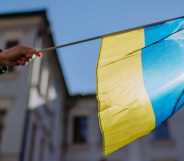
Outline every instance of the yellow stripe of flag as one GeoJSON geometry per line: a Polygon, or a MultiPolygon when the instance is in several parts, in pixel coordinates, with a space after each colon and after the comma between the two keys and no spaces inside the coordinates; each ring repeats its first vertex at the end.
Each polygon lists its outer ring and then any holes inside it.
{"type": "Polygon", "coordinates": [[[104,150],[105,154],[109,154],[119,149],[119,148],[148,133],[155,127],[155,123],[154,116],[148,97],[145,90],[144,85],[141,66],[141,52],[140,48],[144,47],[144,28],[120,34],[110,36],[102,38],[102,44],[99,58],[97,68],[97,96],[99,103],[99,118],[102,132],[104,136],[104,150]],[[137,50],[135,55],[128,56],[129,53],[134,51],[137,50]]]}

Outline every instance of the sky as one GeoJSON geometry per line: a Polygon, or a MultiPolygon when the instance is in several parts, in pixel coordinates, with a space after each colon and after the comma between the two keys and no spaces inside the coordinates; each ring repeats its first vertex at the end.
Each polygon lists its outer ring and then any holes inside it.
{"type": "MultiPolygon", "coordinates": [[[[90,1],[84,0],[31,0],[27,1],[23,0],[1,0],[0,5],[0,13],[13,12],[30,11],[32,10],[47,9],[48,13],[48,17],[51,25],[56,45],[64,44],[97,36],[118,31],[121,31],[157,22],[176,17],[184,16],[184,12],[183,8],[184,2],[183,0],[167,1],[169,0],[154,0],[150,1],[146,0],[141,0],[137,1],[133,0],[94,0],[90,1]]],[[[68,88],[70,94],[94,94],[96,89],[96,66],[100,44],[100,39],[91,41],[76,45],[67,47],[58,50],[60,60],[68,88]]]]}

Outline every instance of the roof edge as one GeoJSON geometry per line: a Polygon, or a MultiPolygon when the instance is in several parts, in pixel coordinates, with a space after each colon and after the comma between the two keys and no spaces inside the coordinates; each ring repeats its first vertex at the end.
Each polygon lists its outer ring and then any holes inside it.
{"type": "Polygon", "coordinates": [[[47,12],[46,8],[44,9],[45,8],[38,10],[23,11],[10,12],[0,13],[0,18],[3,19],[11,18],[20,17],[20,18],[30,16],[30,17],[35,16],[42,16],[46,18],[47,18],[47,12]]]}

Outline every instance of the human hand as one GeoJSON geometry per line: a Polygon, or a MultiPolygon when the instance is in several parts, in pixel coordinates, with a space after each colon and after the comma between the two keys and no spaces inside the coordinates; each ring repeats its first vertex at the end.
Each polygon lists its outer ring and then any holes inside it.
{"type": "Polygon", "coordinates": [[[36,49],[24,46],[15,46],[15,47],[8,49],[7,49],[0,53],[0,64],[4,64],[8,66],[23,65],[24,65],[32,59],[33,55],[35,55],[41,57],[43,54],[42,53],[37,51],[36,49]]]}

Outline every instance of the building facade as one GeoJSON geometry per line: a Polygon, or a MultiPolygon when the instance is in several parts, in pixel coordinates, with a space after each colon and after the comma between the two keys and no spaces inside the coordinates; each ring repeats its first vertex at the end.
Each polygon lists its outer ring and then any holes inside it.
{"type": "MultiPolygon", "coordinates": [[[[103,156],[102,151],[102,139],[99,128],[97,109],[98,109],[95,95],[79,96],[69,96],[65,84],[60,65],[55,51],[50,52],[41,59],[36,59],[27,66],[18,68],[12,68],[10,72],[0,76],[0,161],[91,161],[184,161],[184,156],[183,152],[184,146],[184,132],[183,127],[184,117],[184,111],[183,109],[159,128],[148,136],[144,137],[107,157],[103,156]]],[[[0,15],[0,48],[5,49],[18,44],[22,44],[38,48],[42,48],[54,45],[51,34],[45,11],[40,11],[36,12],[0,15]]]]}
{"type": "Polygon", "coordinates": [[[184,150],[184,140],[183,142],[184,134],[183,126],[182,126],[184,119],[184,110],[180,111],[176,114],[169,120],[156,130],[149,135],[137,141],[118,151],[107,157],[103,156],[102,151],[102,139],[99,128],[98,124],[97,111],[97,104],[95,96],[74,96],[69,98],[68,110],[66,114],[67,115],[66,128],[67,134],[65,135],[66,141],[65,146],[63,146],[63,152],[62,156],[65,161],[183,161],[184,159],[183,148],[184,150]]]}
{"type": "MultiPolygon", "coordinates": [[[[62,134],[61,132],[62,108],[64,105],[64,100],[65,92],[64,81],[61,70],[56,51],[50,51],[41,58],[38,58],[32,61],[28,66],[24,67],[12,68],[9,73],[0,76],[0,161],[48,161],[52,160],[57,161],[61,160],[60,155],[62,134]]],[[[39,12],[20,13],[0,15],[0,48],[5,49],[19,44],[34,47],[40,49],[54,45],[49,25],[45,11],[37,11],[39,12]]]]}

